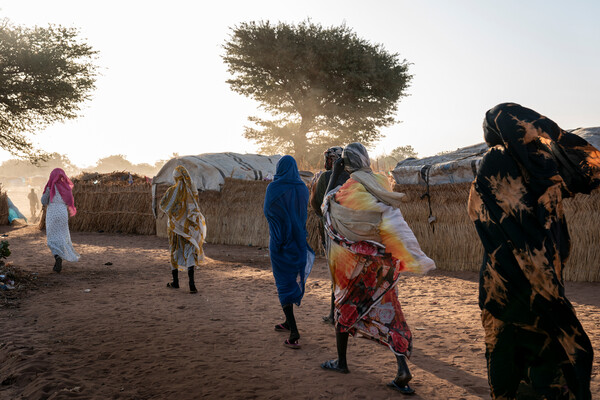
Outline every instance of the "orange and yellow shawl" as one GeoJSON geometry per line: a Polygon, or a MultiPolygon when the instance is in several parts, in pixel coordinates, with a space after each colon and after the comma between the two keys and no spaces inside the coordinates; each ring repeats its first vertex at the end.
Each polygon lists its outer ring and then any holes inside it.
{"type": "Polygon", "coordinates": [[[397,207],[402,194],[390,192],[386,177],[366,171],[355,171],[344,185],[328,193],[324,202],[323,211],[328,238],[327,249],[329,266],[334,285],[337,328],[354,334],[359,331],[366,336],[390,347],[394,353],[410,356],[412,345],[412,337],[401,310],[396,286],[402,272],[424,273],[435,268],[434,262],[423,253],[413,233],[408,226],[397,207]]]}

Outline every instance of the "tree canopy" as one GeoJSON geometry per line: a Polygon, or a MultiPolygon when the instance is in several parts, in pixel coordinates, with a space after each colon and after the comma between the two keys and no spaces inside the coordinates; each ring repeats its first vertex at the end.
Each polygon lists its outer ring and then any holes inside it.
{"type": "Polygon", "coordinates": [[[374,160],[374,164],[378,170],[383,171],[388,171],[394,169],[399,162],[408,158],[415,158],[419,155],[414,148],[410,144],[405,146],[401,146],[394,149],[387,155],[382,155],[374,160]]]}
{"type": "Polygon", "coordinates": [[[91,91],[95,88],[96,72],[97,68],[94,63],[97,52],[78,38],[79,33],[77,29],[53,25],[29,28],[13,25],[6,20],[0,20],[0,147],[14,155],[28,158],[35,163],[49,156],[34,147],[24,134],[33,133],[55,122],[76,118],[82,102],[90,98],[91,91]]]}
{"type": "Polygon", "coordinates": [[[248,118],[255,126],[245,128],[244,136],[260,145],[261,151],[269,153],[284,152],[306,160],[321,155],[324,147],[360,142],[369,147],[381,137],[380,128],[394,123],[398,100],[404,96],[412,77],[408,72],[409,63],[384,49],[382,45],[369,43],[344,25],[325,28],[308,20],[295,25],[280,23],[274,25],[267,21],[243,23],[231,29],[232,33],[224,45],[225,52],[223,59],[233,77],[227,81],[233,91],[252,98],[259,102],[262,110],[270,114],[270,119],[253,116],[248,118]]]}

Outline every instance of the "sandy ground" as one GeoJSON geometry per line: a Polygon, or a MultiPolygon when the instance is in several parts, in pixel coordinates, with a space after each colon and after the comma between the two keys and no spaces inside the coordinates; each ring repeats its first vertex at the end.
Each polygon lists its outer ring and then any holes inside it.
{"type": "MultiPolygon", "coordinates": [[[[200,294],[190,295],[185,287],[175,290],[164,287],[170,276],[166,241],[157,237],[76,232],[72,235],[76,250],[83,255],[79,263],[64,263],[62,274],[52,274],[52,257],[46,246],[44,233],[29,225],[21,228],[0,227],[0,234],[7,234],[13,254],[9,259],[12,264],[37,275],[37,289],[28,291],[17,307],[0,307],[0,399],[195,399],[199,398],[280,399],[372,399],[404,398],[401,394],[384,387],[395,375],[395,359],[387,348],[362,338],[351,338],[348,351],[350,375],[320,370],[319,363],[335,357],[334,329],[320,320],[328,312],[329,280],[324,258],[318,259],[310,278],[303,304],[296,312],[303,349],[291,350],[282,345],[287,335],[273,331],[273,326],[283,320],[270,267],[267,250],[254,247],[206,245],[205,251],[209,259],[195,275],[200,294]]],[[[409,364],[414,376],[411,386],[418,392],[412,399],[489,399],[484,355],[483,332],[479,319],[476,274],[437,271],[424,277],[404,277],[400,285],[402,306],[414,334],[414,353],[409,364]]],[[[570,283],[566,289],[596,350],[600,343],[599,283],[570,283]]],[[[593,398],[600,397],[600,368],[597,356],[592,381],[593,398]]]]}

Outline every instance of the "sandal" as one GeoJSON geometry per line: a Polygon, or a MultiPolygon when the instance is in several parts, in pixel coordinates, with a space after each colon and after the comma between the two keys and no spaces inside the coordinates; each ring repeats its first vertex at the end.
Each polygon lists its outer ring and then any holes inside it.
{"type": "Polygon", "coordinates": [[[280,332],[288,332],[290,331],[289,327],[284,324],[286,323],[282,323],[275,325],[275,326],[274,330],[280,332]]]}
{"type": "Polygon", "coordinates": [[[348,368],[343,368],[339,367],[339,364],[337,359],[333,360],[329,360],[321,364],[321,368],[327,370],[329,370],[341,373],[346,374],[350,372],[348,368]]]}
{"type": "Polygon", "coordinates": [[[300,349],[301,347],[301,345],[299,344],[297,339],[293,341],[291,341],[288,339],[287,338],[284,342],[284,346],[294,349],[300,349]]]}
{"type": "Polygon", "coordinates": [[[391,382],[387,384],[387,386],[403,394],[407,395],[411,395],[415,393],[415,390],[411,388],[408,384],[402,385],[398,385],[395,381],[391,381],[391,382]]]}

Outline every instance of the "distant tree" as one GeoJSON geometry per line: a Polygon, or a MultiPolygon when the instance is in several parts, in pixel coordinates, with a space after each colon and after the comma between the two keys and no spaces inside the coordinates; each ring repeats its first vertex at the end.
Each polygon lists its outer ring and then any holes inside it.
{"type": "Polygon", "coordinates": [[[133,164],[125,158],[125,156],[121,154],[117,155],[114,155],[102,158],[97,161],[96,167],[92,167],[93,170],[100,173],[108,173],[116,171],[133,171],[133,164]]]}
{"type": "Polygon", "coordinates": [[[41,161],[37,164],[32,164],[29,160],[15,159],[11,159],[3,162],[0,166],[0,176],[7,177],[20,177],[24,178],[36,176],[47,176],[55,168],[61,168],[66,172],[69,177],[79,172],[79,170],[70,160],[67,156],[57,153],[52,153],[47,155],[44,161],[41,161]]]}
{"type": "Polygon", "coordinates": [[[412,77],[408,72],[408,61],[399,59],[398,54],[390,54],[379,44],[372,44],[356,35],[351,29],[344,25],[325,28],[308,20],[296,25],[281,23],[273,25],[269,22],[247,22],[233,28],[231,35],[224,45],[225,54],[223,59],[234,78],[227,80],[233,91],[255,99],[272,118],[268,120],[257,117],[248,117],[255,127],[245,127],[244,137],[259,143],[262,153],[289,153],[301,158],[321,156],[324,147],[331,145],[342,145],[358,141],[369,147],[381,137],[380,128],[394,123],[398,100],[404,95],[412,77]]]}
{"type": "Polygon", "coordinates": [[[416,157],[419,155],[411,145],[397,147],[392,150],[389,155],[383,155],[376,158],[374,162],[375,168],[381,171],[388,171],[394,169],[398,162],[411,157],[416,157]]]}
{"type": "Polygon", "coordinates": [[[138,164],[134,164],[131,171],[137,174],[145,176],[152,177],[157,173],[159,168],[156,167],[147,163],[142,163],[138,164]]]}
{"type": "Polygon", "coordinates": [[[391,151],[390,156],[396,159],[397,163],[398,162],[405,159],[418,156],[418,154],[415,150],[411,145],[406,145],[408,146],[401,146],[396,148],[391,151]]]}
{"type": "Polygon", "coordinates": [[[33,144],[25,137],[23,133],[33,133],[55,122],[76,118],[82,102],[90,98],[91,91],[95,88],[96,67],[93,62],[97,53],[87,44],[79,40],[77,30],[56,25],[29,28],[11,25],[7,19],[0,21],[0,147],[14,155],[35,162],[42,160],[49,155],[34,148],[33,144]]]}

